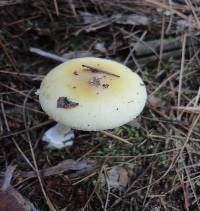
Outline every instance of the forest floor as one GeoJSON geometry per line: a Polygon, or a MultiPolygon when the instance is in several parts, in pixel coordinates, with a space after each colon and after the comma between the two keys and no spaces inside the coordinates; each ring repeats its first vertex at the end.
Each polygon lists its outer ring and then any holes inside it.
{"type": "MultiPolygon", "coordinates": [[[[3,184],[0,193],[6,198],[0,197],[0,211],[9,199],[5,195],[10,189],[10,181],[13,189],[24,198],[28,199],[27,203],[41,211],[50,210],[74,211],[83,210],[94,211],[98,210],[123,211],[200,210],[200,95],[200,68],[199,51],[200,41],[199,36],[200,22],[198,18],[200,14],[198,1],[137,0],[133,1],[124,0],[120,1],[92,0],[43,0],[39,1],[13,0],[0,1],[0,176],[3,184]],[[75,141],[72,147],[59,150],[48,148],[47,144],[41,141],[41,137],[48,128],[56,124],[41,109],[36,92],[45,74],[60,63],[55,55],[67,60],[72,58],[91,56],[113,59],[126,65],[141,76],[147,88],[148,96],[148,101],[142,114],[135,121],[105,133],[75,131],[75,141]],[[128,140],[132,145],[125,144],[120,140],[128,140]],[[42,174],[37,173],[40,169],[44,170],[42,174]],[[40,50],[45,51],[40,55],[40,50]]],[[[15,201],[11,200],[10,206],[16,206],[15,201]]],[[[20,201],[15,192],[16,203],[20,201]]]]}

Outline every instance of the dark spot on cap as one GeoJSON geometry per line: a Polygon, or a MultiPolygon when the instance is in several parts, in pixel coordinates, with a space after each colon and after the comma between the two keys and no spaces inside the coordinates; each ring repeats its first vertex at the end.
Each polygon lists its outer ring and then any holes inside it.
{"type": "Polygon", "coordinates": [[[75,102],[74,102],[70,100],[66,97],[59,97],[57,100],[57,108],[59,108],[70,109],[75,107],[79,105],[79,103],[75,102]]]}
{"type": "Polygon", "coordinates": [[[131,103],[135,101],[133,100],[132,100],[127,103],[131,103]]]}
{"type": "Polygon", "coordinates": [[[79,75],[77,71],[74,71],[73,74],[75,75],[79,75]]]}
{"type": "Polygon", "coordinates": [[[71,87],[74,89],[77,87],[75,86],[71,87]]]}
{"type": "Polygon", "coordinates": [[[102,84],[103,88],[108,88],[109,86],[109,84],[102,84]]]}
{"type": "Polygon", "coordinates": [[[120,108],[116,108],[117,112],[119,109],[120,108]]]}
{"type": "Polygon", "coordinates": [[[101,79],[97,77],[93,77],[89,79],[88,83],[93,86],[98,87],[101,85],[100,80],[101,79]]]}

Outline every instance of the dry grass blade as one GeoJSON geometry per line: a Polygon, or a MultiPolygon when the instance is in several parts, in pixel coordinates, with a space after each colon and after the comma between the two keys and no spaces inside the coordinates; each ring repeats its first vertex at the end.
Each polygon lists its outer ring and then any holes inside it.
{"type": "Polygon", "coordinates": [[[8,166],[6,170],[3,182],[1,189],[2,191],[6,191],[10,186],[11,180],[13,176],[14,172],[16,168],[16,166],[8,166]]]}
{"type": "Polygon", "coordinates": [[[200,107],[199,106],[195,107],[190,107],[178,106],[180,107],[173,106],[175,107],[170,107],[175,110],[179,110],[184,112],[197,114],[200,113],[200,107]]]}
{"type": "Polygon", "coordinates": [[[52,120],[48,120],[46,121],[41,123],[33,126],[32,127],[21,130],[14,132],[10,132],[9,134],[3,135],[0,136],[0,140],[2,140],[6,138],[19,135],[26,132],[27,131],[31,131],[42,127],[52,123],[54,121],[52,120]]]}
{"type": "Polygon", "coordinates": [[[102,132],[102,134],[112,138],[126,144],[132,145],[133,144],[128,141],[118,136],[111,133],[112,132],[104,131],[100,131],[101,134],[102,132]]]}
{"type": "MultiPolygon", "coordinates": [[[[185,52],[186,46],[187,34],[184,34],[183,39],[182,53],[181,66],[179,77],[179,82],[178,97],[178,105],[176,106],[180,107],[181,101],[182,84],[183,76],[184,69],[185,57],[185,52]]],[[[180,117],[179,115],[178,120],[180,117]]]]}
{"type": "Polygon", "coordinates": [[[17,4],[21,4],[25,1],[23,0],[1,0],[0,5],[1,7],[6,6],[14,5],[17,4]]]}

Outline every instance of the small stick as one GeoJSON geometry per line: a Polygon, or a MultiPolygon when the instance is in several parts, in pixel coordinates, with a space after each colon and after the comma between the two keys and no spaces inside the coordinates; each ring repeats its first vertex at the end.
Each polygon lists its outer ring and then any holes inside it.
{"type": "MultiPolygon", "coordinates": [[[[2,100],[0,98],[0,102],[4,104],[10,105],[15,107],[22,108],[25,106],[17,104],[11,102],[2,100]]],[[[45,115],[47,115],[43,112],[38,110],[28,107],[26,107],[26,111],[27,110],[39,113],[45,115]]]]}
{"type": "Polygon", "coordinates": [[[110,73],[106,71],[93,67],[86,65],[82,65],[82,67],[88,68],[85,70],[87,70],[94,73],[102,73],[113,76],[117,77],[121,77],[120,76],[112,73],[110,73]]]}
{"type": "MultiPolygon", "coordinates": [[[[179,77],[178,93],[177,106],[178,107],[180,107],[181,103],[182,89],[182,83],[184,70],[185,62],[185,58],[186,44],[187,40],[187,36],[186,32],[183,36],[182,51],[181,66],[179,77]]],[[[179,113],[179,112],[178,110],[177,115],[178,119],[182,118],[181,117],[179,113]]]]}
{"type": "Polygon", "coordinates": [[[40,80],[44,78],[44,75],[35,74],[21,73],[8,71],[2,70],[0,70],[0,73],[7,74],[16,75],[17,76],[32,77],[38,78],[38,80],[40,80]]]}
{"type": "Polygon", "coordinates": [[[13,166],[9,165],[6,170],[5,175],[3,180],[3,184],[1,188],[0,189],[1,191],[5,191],[9,188],[11,180],[13,176],[16,166],[16,165],[13,166]]]}
{"type": "Polygon", "coordinates": [[[39,124],[37,124],[29,128],[24,129],[14,132],[12,132],[8,134],[2,135],[0,137],[0,141],[4,139],[5,138],[6,138],[19,135],[28,131],[31,131],[39,128],[49,124],[53,122],[53,120],[51,119],[48,120],[39,124]]]}
{"type": "Polygon", "coordinates": [[[126,140],[120,137],[115,135],[110,132],[103,130],[104,131],[100,131],[100,133],[112,138],[126,144],[133,145],[133,144],[126,140]]]}
{"type": "Polygon", "coordinates": [[[65,59],[65,58],[52,53],[50,53],[46,51],[36,48],[31,47],[29,50],[30,52],[35,53],[41,56],[43,56],[47,58],[49,58],[60,62],[64,62],[68,59],[65,59]]]}
{"type": "Polygon", "coordinates": [[[176,106],[172,106],[174,107],[170,107],[175,110],[179,110],[184,112],[193,113],[198,113],[196,114],[200,113],[200,106],[195,107],[189,106],[190,107],[184,106],[179,106],[181,107],[176,106]]]}

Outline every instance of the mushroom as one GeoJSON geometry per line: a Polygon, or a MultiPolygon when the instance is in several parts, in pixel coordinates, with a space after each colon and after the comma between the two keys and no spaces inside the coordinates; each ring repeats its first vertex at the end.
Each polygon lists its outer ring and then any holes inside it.
{"type": "Polygon", "coordinates": [[[147,98],[147,94],[145,86],[140,76],[127,67],[117,62],[111,60],[91,57],[84,57],[70,60],[61,64],[49,72],[42,81],[39,91],[39,99],[41,106],[46,113],[58,123],[58,124],[46,132],[42,139],[48,142],[52,147],[61,148],[72,144],[72,140],[74,136],[70,128],[74,129],[88,131],[97,131],[116,128],[131,121],[139,115],[143,109],[147,98]]]}

